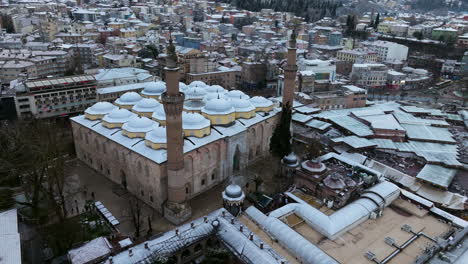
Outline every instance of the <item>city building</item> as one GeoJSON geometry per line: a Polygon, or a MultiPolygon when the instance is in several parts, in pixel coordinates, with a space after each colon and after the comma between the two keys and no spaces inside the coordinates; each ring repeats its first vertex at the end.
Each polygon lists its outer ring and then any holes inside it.
{"type": "Polygon", "coordinates": [[[77,75],[69,77],[61,77],[42,79],[31,81],[25,81],[17,91],[15,99],[16,109],[19,118],[45,118],[66,116],[79,113],[96,102],[96,88],[97,84],[93,75],[77,75]]]}
{"type": "Polygon", "coordinates": [[[384,41],[374,41],[372,42],[364,42],[363,44],[369,49],[377,53],[377,56],[381,62],[398,60],[401,61],[406,61],[408,56],[408,47],[403,45],[392,42],[384,41]]]}
{"type": "Polygon", "coordinates": [[[372,89],[381,88],[385,87],[387,79],[387,67],[382,64],[373,64],[369,63],[367,64],[354,64],[350,76],[351,81],[357,85],[357,86],[362,87],[368,89],[372,89]]]}

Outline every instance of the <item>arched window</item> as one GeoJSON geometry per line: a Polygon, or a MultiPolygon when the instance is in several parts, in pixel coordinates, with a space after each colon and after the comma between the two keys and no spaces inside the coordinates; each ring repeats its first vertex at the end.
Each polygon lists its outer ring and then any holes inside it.
{"type": "Polygon", "coordinates": [[[150,173],[149,170],[149,166],[147,165],[145,165],[145,171],[146,177],[149,177],[150,173]]]}
{"type": "Polygon", "coordinates": [[[104,141],[102,145],[103,153],[106,154],[107,154],[106,145],[104,141]]]}
{"type": "Polygon", "coordinates": [[[141,174],[142,172],[142,165],[140,161],[138,161],[138,166],[137,164],[138,168],[138,173],[141,174]]]}
{"type": "Polygon", "coordinates": [[[198,252],[202,251],[203,248],[201,244],[200,243],[198,244],[194,247],[194,252],[196,253],[200,253],[198,252]]]}
{"type": "Polygon", "coordinates": [[[183,251],[181,257],[182,255],[182,259],[186,259],[186,258],[190,257],[191,253],[189,249],[185,249],[187,250],[183,251]]]}

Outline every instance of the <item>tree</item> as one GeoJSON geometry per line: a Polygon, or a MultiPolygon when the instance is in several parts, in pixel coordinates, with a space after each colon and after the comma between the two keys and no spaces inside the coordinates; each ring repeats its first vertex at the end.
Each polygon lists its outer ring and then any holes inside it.
{"type": "Polygon", "coordinates": [[[12,15],[2,14],[1,17],[1,24],[4,29],[5,27],[6,33],[15,33],[14,27],[13,20],[11,16],[12,15]]]}
{"type": "Polygon", "coordinates": [[[270,141],[270,152],[276,157],[280,159],[282,158],[291,152],[292,148],[290,140],[291,138],[291,133],[290,129],[291,121],[291,105],[283,105],[281,117],[274,131],[270,141]]]}
{"type": "Polygon", "coordinates": [[[140,237],[140,233],[141,229],[143,215],[142,217],[142,206],[140,200],[136,198],[132,198],[130,199],[129,200],[129,206],[131,217],[132,223],[135,229],[135,234],[134,232],[135,238],[136,238],[140,237]]]}
{"type": "Polygon", "coordinates": [[[13,207],[15,203],[15,201],[13,197],[13,191],[10,189],[0,189],[0,211],[9,209],[13,207]]]}
{"type": "Polygon", "coordinates": [[[415,32],[413,33],[413,37],[414,37],[419,40],[422,40],[423,39],[423,35],[422,32],[415,32]]]}
{"type": "Polygon", "coordinates": [[[377,29],[380,22],[380,13],[378,13],[375,19],[375,22],[373,24],[375,29],[377,29]]]}

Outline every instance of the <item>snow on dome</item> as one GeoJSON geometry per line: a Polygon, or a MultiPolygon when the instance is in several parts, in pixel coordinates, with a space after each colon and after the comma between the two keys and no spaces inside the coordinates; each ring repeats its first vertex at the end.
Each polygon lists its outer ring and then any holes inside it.
{"type": "Polygon", "coordinates": [[[158,96],[162,94],[162,93],[166,91],[166,83],[161,81],[156,81],[158,82],[154,82],[144,83],[145,87],[141,93],[145,95],[154,95],[158,96]]]}
{"type": "Polygon", "coordinates": [[[166,120],[166,116],[164,108],[162,104],[160,104],[156,109],[152,115],[152,118],[155,119],[162,121],[164,121],[166,120]]]}
{"type": "Polygon", "coordinates": [[[122,129],[132,133],[145,133],[150,131],[158,127],[158,124],[150,119],[146,117],[140,117],[131,120],[123,125],[122,129]]]}
{"type": "Polygon", "coordinates": [[[180,91],[184,91],[188,89],[190,87],[188,86],[184,83],[183,82],[179,82],[179,89],[180,91]]]}
{"type": "Polygon", "coordinates": [[[232,99],[231,102],[232,106],[234,107],[236,112],[249,112],[255,110],[255,108],[254,106],[249,100],[245,99],[232,99]]]}
{"type": "Polygon", "coordinates": [[[204,97],[204,101],[207,102],[213,99],[224,99],[226,98],[224,94],[218,93],[209,93],[204,97]]]}
{"type": "Polygon", "coordinates": [[[222,87],[219,85],[211,85],[213,86],[209,86],[205,87],[206,91],[209,93],[219,93],[223,94],[226,93],[226,90],[222,87]]]}
{"type": "Polygon", "coordinates": [[[157,127],[149,132],[145,134],[145,139],[154,143],[165,144],[167,143],[166,130],[166,128],[161,126],[159,127],[157,127]]]}
{"type": "Polygon", "coordinates": [[[119,98],[115,101],[117,104],[122,105],[133,105],[135,104],[143,98],[137,93],[135,92],[126,92],[119,98]]]}
{"type": "Polygon", "coordinates": [[[207,93],[204,87],[191,87],[184,91],[187,100],[200,100],[204,98],[204,97],[207,93]]]}
{"type": "Polygon", "coordinates": [[[118,108],[118,107],[108,102],[98,102],[93,105],[85,110],[85,114],[94,115],[104,115],[109,113],[113,110],[118,108]]]}
{"type": "Polygon", "coordinates": [[[203,113],[214,115],[223,115],[233,113],[235,110],[232,106],[230,102],[225,99],[219,98],[221,99],[213,99],[207,102],[205,106],[202,110],[203,113]]]}
{"type": "Polygon", "coordinates": [[[231,184],[227,186],[224,192],[225,195],[230,198],[239,198],[241,197],[243,193],[241,188],[239,185],[233,184],[231,184]]]}
{"type": "Polygon", "coordinates": [[[242,92],[243,91],[237,90],[232,90],[228,92],[227,92],[226,96],[230,99],[249,99],[249,96],[242,92]]]}
{"type": "Polygon", "coordinates": [[[251,97],[250,102],[256,107],[269,107],[273,106],[273,102],[263,97],[259,96],[256,96],[252,98],[251,97]]]}
{"type": "Polygon", "coordinates": [[[193,130],[196,129],[202,129],[210,126],[210,120],[207,119],[200,114],[196,113],[191,113],[183,112],[182,118],[183,122],[183,129],[193,130]]]}
{"type": "Polygon", "coordinates": [[[132,119],[136,117],[137,115],[131,112],[126,109],[115,109],[108,114],[104,116],[102,120],[107,122],[110,123],[123,123],[127,122],[132,119]]]}
{"type": "Polygon", "coordinates": [[[189,86],[192,87],[206,87],[207,85],[207,84],[201,81],[195,81],[191,82],[189,86]]]}
{"type": "Polygon", "coordinates": [[[156,99],[150,98],[143,98],[143,99],[133,106],[132,110],[139,112],[153,112],[161,105],[156,99]]]}

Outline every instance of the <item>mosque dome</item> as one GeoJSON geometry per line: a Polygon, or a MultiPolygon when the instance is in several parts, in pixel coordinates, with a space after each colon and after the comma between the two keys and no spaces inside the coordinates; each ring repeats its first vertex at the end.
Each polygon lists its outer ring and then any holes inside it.
{"type": "Polygon", "coordinates": [[[179,90],[183,92],[187,90],[189,87],[190,86],[188,86],[184,83],[183,82],[179,82],[179,90]]]}
{"type": "Polygon", "coordinates": [[[145,87],[141,93],[144,95],[153,96],[159,96],[164,92],[166,91],[166,85],[165,83],[161,81],[158,81],[156,82],[143,83],[145,87]]]}
{"type": "Polygon", "coordinates": [[[104,116],[102,120],[108,123],[111,123],[116,124],[114,123],[121,124],[127,122],[136,117],[137,115],[133,113],[126,109],[114,109],[108,114],[104,116]]]}
{"type": "Polygon", "coordinates": [[[204,97],[204,101],[207,102],[213,99],[225,99],[225,95],[222,93],[209,93],[204,97]]]}
{"type": "Polygon", "coordinates": [[[158,127],[158,124],[150,119],[146,117],[140,117],[131,120],[123,125],[122,128],[124,130],[131,133],[145,133],[150,131],[158,127]]]}
{"type": "Polygon", "coordinates": [[[189,113],[183,112],[182,118],[183,122],[183,129],[186,130],[186,129],[191,130],[202,129],[210,126],[210,121],[200,114],[196,113],[189,113]]]}
{"type": "Polygon", "coordinates": [[[150,98],[144,98],[141,100],[133,106],[132,110],[139,112],[153,112],[161,105],[156,99],[150,98]]]}
{"type": "Polygon", "coordinates": [[[147,140],[153,143],[160,144],[166,144],[167,142],[166,132],[166,128],[161,126],[159,126],[150,131],[151,132],[146,133],[145,138],[147,140]]]}
{"type": "Polygon", "coordinates": [[[224,192],[227,197],[232,198],[240,198],[242,195],[242,190],[240,186],[235,184],[229,184],[231,185],[227,186],[224,192]]]}
{"type": "Polygon", "coordinates": [[[251,102],[249,100],[245,99],[232,99],[231,101],[231,105],[234,107],[236,112],[249,112],[255,110],[255,108],[251,102]]]}
{"type": "Polygon", "coordinates": [[[210,86],[206,86],[205,89],[208,93],[222,93],[222,94],[226,93],[226,90],[224,88],[219,85],[214,85],[210,86]]]}
{"type": "Polygon", "coordinates": [[[191,87],[184,91],[184,95],[185,94],[187,100],[202,100],[207,93],[204,87],[191,87]]]}
{"type": "Polygon", "coordinates": [[[189,86],[192,87],[206,87],[207,85],[207,84],[201,81],[192,81],[189,86]]]}
{"type": "Polygon", "coordinates": [[[257,108],[264,108],[271,107],[273,106],[273,102],[263,97],[259,96],[255,96],[250,99],[250,102],[257,108]]]}
{"type": "Polygon", "coordinates": [[[166,120],[166,116],[164,108],[162,104],[160,104],[153,113],[152,118],[158,121],[164,121],[166,120]]]}
{"type": "Polygon", "coordinates": [[[249,96],[242,92],[243,91],[237,90],[232,90],[228,92],[227,91],[226,96],[230,99],[249,99],[249,96]]]}
{"type": "Polygon", "coordinates": [[[109,113],[118,108],[118,107],[108,102],[98,102],[93,105],[85,110],[85,114],[88,115],[104,115],[109,113]]]}
{"type": "Polygon", "coordinates": [[[133,105],[135,104],[143,98],[137,93],[135,92],[126,92],[119,98],[115,101],[116,104],[121,105],[133,105]]]}
{"type": "Polygon", "coordinates": [[[213,115],[222,115],[229,114],[235,111],[230,102],[225,99],[213,99],[208,101],[205,106],[202,110],[202,112],[213,115]]]}

